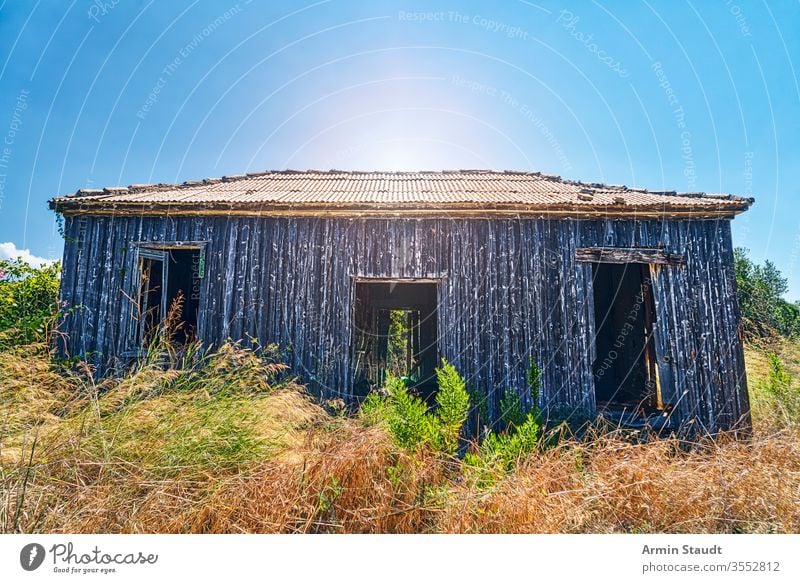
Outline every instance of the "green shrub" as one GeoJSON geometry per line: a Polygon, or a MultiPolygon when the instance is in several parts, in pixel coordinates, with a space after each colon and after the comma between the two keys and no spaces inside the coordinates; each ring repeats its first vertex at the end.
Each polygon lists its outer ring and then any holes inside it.
{"type": "Polygon", "coordinates": [[[500,411],[501,419],[504,424],[506,431],[523,424],[525,420],[526,416],[524,409],[523,404],[518,392],[514,389],[509,387],[505,391],[500,401],[500,411]]]}
{"type": "Polygon", "coordinates": [[[779,424],[790,424],[800,419],[800,390],[795,385],[795,379],[786,369],[776,354],[768,353],[768,371],[767,378],[760,382],[758,388],[761,393],[767,397],[769,406],[773,411],[773,421],[779,424]]]}
{"type": "Polygon", "coordinates": [[[508,431],[499,433],[489,432],[481,444],[477,453],[468,453],[465,457],[465,464],[467,469],[473,472],[480,487],[489,487],[515,467],[520,460],[536,450],[540,442],[541,434],[540,426],[533,413],[528,413],[522,423],[508,431]]]}
{"type": "Polygon", "coordinates": [[[361,406],[359,415],[369,424],[385,424],[397,444],[404,448],[412,450],[422,443],[434,444],[439,428],[435,426],[436,418],[428,412],[426,404],[419,398],[412,394],[402,379],[387,373],[383,388],[383,395],[376,392],[370,393],[361,406]]]}
{"type": "MultiPolygon", "coordinates": [[[[500,413],[506,432],[525,423],[528,415],[528,412],[519,393],[514,389],[510,387],[506,389],[500,402],[500,413]]],[[[530,397],[531,407],[529,412],[533,415],[537,422],[539,422],[540,414],[538,403],[541,390],[541,382],[542,372],[531,355],[529,362],[529,367],[527,373],[527,381],[530,397]]]]}
{"type": "Polygon", "coordinates": [[[746,248],[737,248],[734,252],[735,269],[738,297],[744,330],[747,335],[751,338],[779,335],[790,337],[800,337],[800,308],[796,305],[782,298],[788,290],[788,281],[771,261],[767,260],[763,265],[756,264],[748,257],[746,248]]]}
{"type": "Polygon", "coordinates": [[[784,367],[777,355],[769,352],[768,357],[769,368],[768,375],[765,385],[765,389],[772,395],[779,398],[787,394],[790,390],[793,383],[793,379],[791,375],[784,367]]]}
{"type": "Polygon", "coordinates": [[[541,433],[539,425],[532,414],[528,413],[523,422],[516,426],[513,431],[498,433],[490,433],[481,445],[480,454],[483,463],[496,467],[504,471],[511,470],[522,457],[534,451],[537,446],[541,433]]]}
{"type": "Polygon", "coordinates": [[[389,398],[375,391],[369,393],[361,404],[358,412],[361,419],[366,425],[372,426],[387,422],[392,408],[392,404],[389,398]]]}
{"type": "Polygon", "coordinates": [[[470,409],[468,415],[468,424],[472,438],[477,439],[480,435],[483,427],[489,422],[488,397],[485,391],[480,391],[473,386],[470,382],[466,387],[470,402],[470,409]]]}
{"type": "Polygon", "coordinates": [[[438,430],[435,417],[428,412],[426,404],[422,400],[411,393],[404,381],[396,377],[388,376],[385,387],[389,394],[391,405],[390,415],[388,419],[390,430],[399,445],[408,449],[412,449],[421,443],[435,443],[438,430]]]}
{"type": "Polygon", "coordinates": [[[36,268],[18,258],[14,260],[0,260],[0,348],[31,343],[45,339],[57,312],[59,283],[60,264],[55,262],[36,268]]]}
{"type": "Polygon", "coordinates": [[[466,454],[465,459],[466,467],[475,472],[479,486],[484,487],[489,486],[516,466],[519,461],[537,448],[541,440],[540,413],[538,402],[540,393],[542,372],[531,356],[527,377],[528,387],[531,398],[531,409],[525,413],[523,402],[516,390],[507,388],[500,403],[501,417],[506,429],[501,432],[489,431],[476,452],[466,454]]]}
{"type": "Polygon", "coordinates": [[[532,410],[538,418],[540,413],[538,404],[541,393],[541,387],[542,371],[533,358],[533,356],[529,356],[529,366],[527,375],[527,379],[531,402],[532,406],[532,410]]]}
{"type": "Polygon", "coordinates": [[[376,392],[371,393],[361,405],[360,414],[363,420],[369,424],[386,424],[396,443],[402,447],[411,450],[423,444],[437,451],[452,455],[456,453],[460,434],[469,411],[470,401],[463,379],[452,366],[443,359],[441,368],[437,368],[437,379],[439,386],[436,398],[437,409],[432,413],[424,401],[412,393],[403,380],[388,373],[383,388],[383,395],[376,392]]]}
{"type": "Polygon", "coordinates": [[[438,422],[441,441],[441,449],[448,453],[455,453],[458,448],[458,443],[462,428],[467,418],[470,406],[470,397],[466,389],[464,380],[452,365],[442,358],[442,366],[436,369],[438,388],[436,396],[438,422]]]}

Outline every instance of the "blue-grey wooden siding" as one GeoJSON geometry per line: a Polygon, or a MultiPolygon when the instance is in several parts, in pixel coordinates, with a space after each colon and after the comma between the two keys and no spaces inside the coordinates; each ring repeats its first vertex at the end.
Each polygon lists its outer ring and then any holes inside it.
{"type": "Polygon", "coordinates": [[[207,346],[249,337],[290,346],[291,365],[318,393],[350,400],[353,376],[351,352],[354,277],[440,278],[438,319],[440,353],[457,367],[475,388],[487,394],[491,417],[496,418],[501,392],[508,386],[524,391],[529,354],[543,369],[542,404],[550,409],[593,415],[595,407],[592,372],[594,330],[591,265],[575,261],[577,247],[663,247],[664,251],[685,254],[686,265],[654,267],[658,367],[666,398],[687,426],[712,431],[750,423],[735,284],[729,220],[694,220],[448,219],[351,219],[236,217],[66,216],[62,298],[68,310],[63,327],[68,336],[67,352],[85,356],[101,366],[122,364],[128,350],[137,274],[135,242],[207,241],[205,273],[201,288],[199,334],[207,346]]]}

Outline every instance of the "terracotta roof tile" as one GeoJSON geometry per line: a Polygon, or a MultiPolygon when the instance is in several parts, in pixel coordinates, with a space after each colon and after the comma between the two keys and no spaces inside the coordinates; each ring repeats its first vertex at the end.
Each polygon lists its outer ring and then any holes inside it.
{"type": "Polygon", "coordinates": [[[167,207],[171,209],[212,208],[304,208],[345,210],[349,208],[407,210],[417,208],[449,210],[501,207],[506,210],[518,209],[530,212],[554,207],[591,210],[613,205],[624,205],[633,212],[639,209],[683,210],[696,207],[730,213],[745,211],[754,199],[724,195],[667,191],[650,191],[622,186],[568,181],[556,176],[526,172],[471,170],[447,171],[434,172],[275,171],[227,176],[177,184],[135,184],[128,187],[112,187],[101,190],[79,190],[76,194],[51,199],[51,207],[62,211],[98,209],[167,207]]]}

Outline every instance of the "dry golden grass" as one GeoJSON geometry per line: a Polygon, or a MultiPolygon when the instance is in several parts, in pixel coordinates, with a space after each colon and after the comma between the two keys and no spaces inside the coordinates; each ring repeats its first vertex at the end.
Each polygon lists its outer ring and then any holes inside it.
{"type": "Polygon", "coordinates": [[[38,433],[46,433],[49,429],[57,427],[62,419],[58,416],[70,402],[73,388],[69,380],[54,371],[47,360],[40,355],[24,347],[0,352],[0,464],[5,465],[19,462],[23,446],[38,433]]]}
{"type": "Polygon", "coordinates": [[[363,428],[352,422],[344,422],[317,447],[306,451],[302,464],[266,462],[247,474],[236,476],[225,483],[204,503],[201,513],[190,512],[186,519],[194,532],[251,532],[264,533],[287,532],[346,532],[350,533],[393,532],[410,533],[428,531],[432,516],[426,500],[427,489],[443,482],[442,464],[424,455],[410,455],[394,445],[386,433],[376,428],[363,428]]]}
{"type": "Polygon", "coordinates": [[[579,532],[797,532],[800,528],[800,446],[797,432],[787,432],[746,442],[722,440],[708,443],[687,452],[671,439],[635,445],[614,436],[601,437],[589,444],[566,443],[527,460],[490,492],[482,493],[470,487],[455,489],[453,503],[440,521],[440,529],[449,532],[514,532],[537,533],[579,532]]]}
{"type": "MultiPolygon", "coordinates": [[[[0,531],[5,532],[161,532],[165,533],[276,532],[416,533],[421,532],[800,532],[800,428],[773,429],[767,419],[757,419],[756,434],[750,442],[719,439],[689,449],[670,439],[636,444],[620,435],[605,435],[580,441],[567,441],[527,457],[510,474],[479,481],[460,461],[420,449],[411,453],[397,446],[382,427],[367,427],[357,418],[331,415],[290,382],[273,381],[278,369],[265,368],[245,352],[232,348],[197,374],[148,368],[98,387],[82,377],[55,372],[42,349],[0,353],[0,531]]],[[[759,354],[748,353],[752,381],[759,379],[759,354]]],[[[765,395],[753,393],[754,410],[770,411],[765,395]]]]}

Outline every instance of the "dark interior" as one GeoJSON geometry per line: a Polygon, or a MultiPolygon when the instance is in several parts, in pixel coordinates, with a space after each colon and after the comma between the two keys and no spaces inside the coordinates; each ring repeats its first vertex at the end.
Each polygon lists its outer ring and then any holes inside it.
{"type": "Polygon", "coordinates": [[[163,274],[164,264],[163,260],[148,255],[141,258],[141,274],[142,278],[140,296],[140,310],[139,343],[145,347],[151,340],[161,320],[162,315],[163,274]]]}
{"type": "Polygon", "coordinates": [[[196,334],[200,291],[200,279],[199,275],[200,253],[199,249],[142,250],[142,289],[140,301],[142,312],[141,342],[144,346],[151,340],[159,325],[172,310],[177,323],[173,335],[173,340],[178,343],[185,343],[195,338],[196,334]],[[166,276],[166,286],[163,284],[166,276]],[[179,297],[181,302],[175,302],[179,297]]]}
{"type": "Polygon", "coordinates": [[[194,339],[196,334],[199,300],[200,280],[198,271],[199,267],[199,250],[186,249],[174,250],[167,251],[169,260],[167,294],[167,310],[171,308],[175,299],[181,295],[183,303],[180,313],[181,326],[176,330],[175,341],[184,342],[194,339]]]}
{"type": "Polygon", "coordinates": [[[650,268],[646,264],[626,264],[594,263],[593,270],[596,358],[593,367],[597,403],[599,409],[621,407],[647,411],[659,408],[658,385],[653,334],[655,313],[651,290],[650,268]]]}
{"type": "Polygon", "coordinates": [[[366,395],[372,388],[382,386],[387,371],[404,378],[409,386],[423,398],[429,399],[436,391],[435,368],[438,360],[436,311],[437,303],[437,288],[435,283],[425,282],[358,281],[356,285],[355,312],[355,334],[356,388],[357,394],[366,395]]]}

